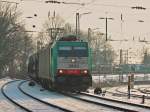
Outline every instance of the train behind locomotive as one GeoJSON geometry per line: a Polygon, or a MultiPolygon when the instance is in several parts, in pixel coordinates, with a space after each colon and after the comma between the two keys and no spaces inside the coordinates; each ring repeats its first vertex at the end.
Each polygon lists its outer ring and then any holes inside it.
{"type": "Polygon", "coordinates": [[[31,56],[30,55],[28,67],[28,72],[30,77],[38,82],[39,82],[46,88],[51,88],[75,91],[84,91],[92,85],[91,68],[91,56],[90,49],[88,46],[88,42],[81,41],[77,39],[77,37],[73,35],[69,35],[61,38],[53,43],[52,45],[39,51],[31,56]]]}

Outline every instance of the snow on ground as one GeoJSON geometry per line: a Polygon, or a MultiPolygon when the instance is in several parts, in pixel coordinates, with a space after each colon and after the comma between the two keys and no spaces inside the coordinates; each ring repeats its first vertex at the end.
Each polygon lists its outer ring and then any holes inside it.
{"type": "MultiPolygon", "coordinates": [[[[101,83],[109,83],[111,84],[111,81],[118,82],[119,82],[119,75],[108,75],[102,74],[98,75],[100,74],[96,74],[91,78],[93,78],[93,82],[94,82],[99,85],[101,85],[101,83]]],[[[118,97],[120,96],[115,96],[109,93],[106,93],[105,97],[106,97],[119,100],[124,101],[130,102],[134,103],[141,104],[142,100],[142,98],[139,98],[131,97],[131,99],[128,99],[128,97],[122,96],[118,97]]],[[[127,85],[125,86],[119,86],[118,84],[118,87],[111,87],[103,88],[103,90],[106,90],[111,92],[116,93],[116,89],[117,89],[122,92],[127,93],[128,89],[127,90],[127,85]]],[[[134,80],[137,81],[145,81],[150,80],[150,74],[135,74],[134,76],[134,80]]],[[[139,85],[134,87],[136,88],[133,90],[131,90],[131,94],[135,94],[142,95],[144,94],[142,93],[137,90],[138,88],[147,87],[145,88],[149,87],[150,89],[150,85],[139,85]]],[[[121,81],[126,82],[128,81],[128,75],[126,74],[123,75],[123,80],[121,81]]],[[[150,106],[150,99],[145,99],[145,103],[144,105],[150,106]]],[[[93,91],[95,90],[91,89],[90,92],[93,93],[94,93],[93,91]]],[[[145,96],[150,96],[150,95],[145,94],[147,95],[145,96]]],[[[113,86],[113,85],[109,85],[112,86],[113,86]]]]}
{"type": "Polygon", "coordinates": [[[41,88],[42,90],[42,87],[36,84],[37,85],[32,87],[28,86],[28,83],[25,83],[20,87],[29,94],[37,98],[50,103],[61,106],[62,107],[63,107],[76,112],[80,111],[85,112],[99,112],[97,111],[102,112],[117,112],[119,111],[111,108],[107,108],[102,106],[91,104],[71,98],[67,96],[65,96],[56,92],[49,91],[45,90],[44,91],[40,91],[41,88]]]}
{"type": "MultiPolygon", "coordinates": [[[[51,102],[52,100],[54,104],[57,103],[55,104],[60,104],[64,103],[64,106],[65,104],[67,109],[67,105],[69,106],[70,104],[76,106],[76,105],[77,104],[73,103],[74,104],[70,103],[68,105],[69,99],[65,98],[67,100],[63,100],[64,98],[64,96],[56,95],[56,93],[51,92],[50,94],[50,92],[46,90],[42,91],[40,91],[41,87],[42,86],[37,85],[33,87],[29,87],[27,83],[23,86],[24,89],[29,92],[34,94],[35,96],[35,93],[37,97],[41,97],[41,93],[43,97],[44,94],[44,100],[47,101],[51,99],[51,102]],[[50,98],[49,96],[51,93],[52,97],[50,98]]],[[[0,91],[0,112],[22,112],[24,111],[20,109],[20,108],[16,106],[5,98],[0,91]]],[[[107,92],[106,93],[104,97],[110,98],[111,99],[115,99],[117,100],[129,102],[143,105],[150,106],[150,99],[145,99],[145,103],[143,104],[141,104],[142,100],[142,98],[139,98],[131,97],[129,100],[127,96],[116,96],[107,92]]],[[[103,90],[107,89],[107,91],[115,93],[117,89],[122,92],[127,93],[127,86],[117,86],[119,87],[106,88],[102,88],[103,90]]],[[[135,94],[142,95],[144,94],[140,92],[136,89],[141,88],[150,88],[150,85],[135,85],[135,89],[131,90],[131,94],[135,94]]],[[[11,81],[11,79],[7,78],[3,79],[0,79],[0,87],[5,83],[9,81],[11,81]]],[[[90,93],[94,93],[93,91],[95,90],[91,89],[90,88],[90,93]]],[[[107,111],[109,112],[109,110],[107,111]]]]}
{"type": "MultiPolygon", "coordinates": [[[[122,82],[127,82],[128,80],[128,74],[118,75],[104,74],[92,74],[92,76],[93,82],[97,83],[101,82],[101,83],[105,82],[114,81],[118,82],[120,77],[121,79],[122,77],[122,82]]],[[[134,74],[134,80],[137,81],[145,81],[150,80],[150,74],[134,74]]]]}
{"type": "MultiPolygon", "coordinates": [[[[0,93],[0,112],[25,112],[25,111],[16,106],[5,98],[1,92],[0,93]]],[[[0,79],[0,88],[1,88],[3,84],[9,81],[11,81],[11,79],[9,78],[2,78],[4,79],[0,79]]]]}
{"type": "Polygon", "coordinates": [[[16,81],[12,83],[9,83],[4,89],[4,90],[8,97],[9,95],[9,97],[14,99],[12,100],[20,104],[24,107],[25,107],[34,112],[63,112],[59,110],[59,109],[51,107],[52,106],[49,106],[37,101],[30,97],[24,94],[18,89],[18,85],[23,81],[21,80],[17,81],[16,81]]]}
{"type": "MultiPolygon", "coordinates": [[[[142,98],[132,97],[129,99],[128,100],[128,96],[123,96],[119,95],[121,96],[115,96],[114,94],[108,93],[110,92],[114,93],[118,93],[116,90],[116,89],[121,92],[127,93],[128,89],[127,86],[117,86],[119,87],[106,88],[102,88],[102,90],[107,90],[108,92],[107,91],[104,97],[111,98],[109,99],[114,99],[127,102],[138,104],[141,104],[142,102],[142,98]]],[[[150,87],[150,85],[138,85],[134,87],[135,89],[131,89],[131,94],[143,95],[143,93],[139,92],[137,89],[137,88],[144,87],[150,87]]],[[[150,99],[145,99],[145,103],[141,105],[143,105],[150,106],[150,99]]],[[[88,91],[90,91],[90,93],[95,93],[93,91],[95,90],[92,89],[88,91]]],[[[150,96],[146,94],[145,94],[145,96],[150,96]]]]}

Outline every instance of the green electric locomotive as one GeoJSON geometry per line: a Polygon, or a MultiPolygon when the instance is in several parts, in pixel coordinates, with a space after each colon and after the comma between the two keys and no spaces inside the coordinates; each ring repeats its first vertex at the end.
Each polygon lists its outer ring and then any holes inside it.
{"type": "Polygon", "coordinates": [[[81,41],[77,39],[78,38],[74,35],[71,35],[63,37],[56,41],[50,46],[41,50],[35,54],[34,54],[29,58],[28,71],[30,77],[35,80],[39,82],[46,88],[51,88],[75,91],[84,91],[92,85],[91,66],[91,56],[90,49],[88,46],[88,42],[81,41]]]}

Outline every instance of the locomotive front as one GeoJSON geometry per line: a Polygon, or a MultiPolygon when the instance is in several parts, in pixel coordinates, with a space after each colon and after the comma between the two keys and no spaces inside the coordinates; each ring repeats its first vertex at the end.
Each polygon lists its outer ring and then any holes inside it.
{"type": "Polygon", "coordinates": [[[91,59],[89,51],[88,44],[87,42],[73,41],[68,42],[66,41],[58,41],[57,44],[57,60],[56,77],[56,81],[57,87],[68,90],[83,91],[85,91],[88,87],[92,85],[91,70],[91,59]]]}

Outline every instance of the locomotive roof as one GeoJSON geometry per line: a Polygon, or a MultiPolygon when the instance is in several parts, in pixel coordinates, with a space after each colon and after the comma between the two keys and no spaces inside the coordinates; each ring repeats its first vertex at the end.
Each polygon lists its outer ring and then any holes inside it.
{"type": "Polygon", "coordinates": [[[58,39],[58,41],[77,41],[78,39],[76,35],[70,34],[71,35],[66,35],[58,39]]]}

